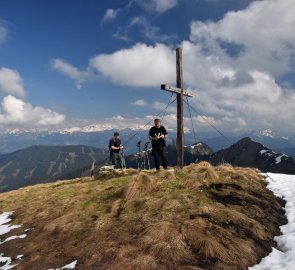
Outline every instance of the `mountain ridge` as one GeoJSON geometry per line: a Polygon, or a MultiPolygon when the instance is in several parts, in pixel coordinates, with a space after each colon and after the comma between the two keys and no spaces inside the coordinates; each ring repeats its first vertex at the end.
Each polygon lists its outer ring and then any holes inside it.
{"type": "Polygon", "coordinates": [[[288,222],[284,216],[284,201],[267,189],[265,178],[254,169],[233,167],[228,164],[215,167],[206,162],[185,166],[182,171],[140,172],[131,168],[123,172],[113,172],[107,177],[94,178],[89,177],[32,186],[0,194],[0,212],[11,212],[12,225],[20,225],[3,237],[12,241],[3,240],[0,251],[21,269],[54,269],[75,261],[77,270],[124,270],[128,269],[155,270],[218,270],[238,269],[245,270],[257,263],[275,247],[274,236],[280,234],[279,226],[288,222]],[[14,235],[23,235],[24,238],[11,240],[14,235]],[[22,260],[17,260],[18,254],[24,254],[22,260]]]}
{"type": "MultiPolygon", "coordinates": [[[[81,132],[81,130],[74,128],[68,128],[70,129],[56,130],[12,130],[0,133],[0,153],[10,153],[17,150],[28,147],[34,144],[41,145],[87,145],[99,148],[105,148],[108,141],[118,129],[111,129],[99,131],[92,130],[89,128],[88,132],[81,132]]],[[[280,134],[279,132],[270,130],[256,130],[258,131],[244,132],[224,132],[224,134],[229,140],[233,142],[248,136],[272,149],[277,152],[284,152],[289,155],[295,155],[295,136],[293,135],[280,134]]],[[[128,146],[126,146],[126,153],[130,154],[137,151],[136,145],[138,141],[148,141],[148,133],[147,129],[129,128],[119,130],[123,142],[129,141],[128,146]]],[[[220,150],[229,146],[228,140],[225,139],[224,136],[216,136],[216,134],[212,132],[197,132],[197,140],[207,144],[211,148],[215,151],[220,150]]],[[[185,134],[185,144],[190,145],[196,143],[194,133],[189,132],[185,134]]],[[[168,143],[172,143],[172,140],[176,138],[176,133],[173,131],[169,131],[168,143]]]]}
{"type": "Polygon", "coordinates": [[[257,142],[253,141],[250,137],[246,137],[233,144],[229,147],[225,149],[218,151],[211,155],[209,159],[212,164],[216,165],[224,162],[229,163],[234,166],[250,167],[254,167],[264,172],[282,173],[291,174],[295,174],[295,157],[290,157],[282,153],[276,153],[267,147],[257,142]]]}
{"type": "MultiPolygon", "coordinates": [[[[0,191],[4,191],[34,184],[39,183],[56,181],[58,179],[70,179],[84,176],[91,175],[91,167],[94,162],[95,167],[94,174],[98,173],[101,166],[109,164],[109,151],[106,149],[100,149],[89,146],[77,145],[72,146],[33,146],[7,154],[0,154],[0,191]]],[[[226,163],[236,166],[257,168],[264,172],[284,173],[295,174],[295,158],[282,154],[276,153],[265,146],[247,137],[226,148],[213,153],[209,146],[201,142],[185,147],[184,156],[184,164],[188,165],[196,162],[207,161],[215,165],[226,163]]],[[[153,168],[153,160],[150,150],[145,153],[144,151],[131,155],[126,155],[125,160],[128,168],[135,168],[146,169],[153,168]]],[[[167,154],[169,166],[177,166],[177,154],[176,145],[167,145],[167,154]]]]}
{"type": "Polygon", "coordinates": [[[0,183],[1,191],[5,191],[7,190],[44,182],[50,182],[62,178],[62,175],[69,173],[80,168],[81,169],[95,161],[99,162],[106,158],[108,151],[99,149],[83,145],[78,146],[33,146],[7,154],[0,155],[0,183]]]}

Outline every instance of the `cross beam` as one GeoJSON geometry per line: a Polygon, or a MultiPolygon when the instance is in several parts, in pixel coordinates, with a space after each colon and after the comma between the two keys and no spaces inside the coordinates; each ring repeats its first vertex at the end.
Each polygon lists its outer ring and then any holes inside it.
{"type": "Polygon", "coordinates": [[[176,81],[177,87],[174,87],[163,84],[161,85],[161,89],[164,90],[178,94],[177,95],[177,152],[178,154],[177,159],[177,163],[178,167],[182,169],[184,164],[184,143],[183,139],[184,135],[183,128],[183,96],[192,97],[192,95],[188,93],[183,90],[183,85],[182,64],[182,48],[177,48],[176,51],[176,74],[177,76],[176,81]]]}
{"type": "Polygon", "coordinates": [[[164,90],[175,93],[180,94],[182,93],[182,95],[190,97],[193,97],[193,95],[185,91],[181,91],[183,90],[180,88],[175,87],[164,84],[162,84],[161,87],[162,90],[164,90]]]}

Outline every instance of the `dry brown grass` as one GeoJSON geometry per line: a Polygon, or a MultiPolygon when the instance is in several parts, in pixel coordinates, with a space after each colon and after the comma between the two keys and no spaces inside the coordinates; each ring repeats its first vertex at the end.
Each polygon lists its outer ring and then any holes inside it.
{"type": "Polygon", "coordinates": [[[93,269],[108,270],[132,270],[136,269],[143,270],[197,270],[204,269],[209,270],[244,269],[260,260],[271,248],[273,236],[279,231],[279,226],[283,220],[280,202],[265,187],[265,181],[256,170],[248,168],[234,168],[227,163],[213,168],[209,163],[203,162],[185,167],[183,171],[170,172],[162,171],[158,173],[127,170],[123,173],[108,174],[104,181],[86,178],[41,185],[26,188],[16,191],[0,194],[0,211],[14,211],[14,224],[23,224],[23,228],[33,228],[28,234],[28,241],[8,242],[1,246],[6,254],[25,254],[25,259],[17,266],[21,269],[48,269],[65,265],[68,261],[78,260],[77,270],[93,269]]]}
{"type": "Polygon", "coordinates": [[[205,269],[194,266],[180,266],[175,269],[177,270],[203,270],[205,269]]]}
{"type": "Polygon", "coordinates": [[[147,243],[153,244],[160,241],[161,242],[167,241],[167,240],[175,237],[178,235],[178,231],[175,227],[174,224],[168,221],[162,221],[154,224],[153,224],[147,228],[145,237],[144,238],[147,243]]]}
{"type": "Polygon", "coordinates": [[[114,217],[119,217],[120,213],[123,211],[124,207],[124,205],[123,207],[124,203],[122,199],[120,199],[116,200],[112,205],[111,210],[111,215],[114,217]]]}
{"type": "Polygon", "coordinates": [[[197,164],[192,164],[187,167],[184,171],[187,173],[186,180],[186,186],[189,188],[199,189],[202,185],[209,185],[210,183],[214,183],[219,181],[219,176],[215,169],[210,163],[206,162],[201,162],[197,164]]]}
{"type": "Polygon", "coordinates": [[[183,238],[180,234],[175,237],[164,242],[162,241],[157,242],[156,244],[152,246],[151,251],[154,256],[159,260],[163,261],[169,268],[174,268],[177,264],[190,260],[192,260],[194,257],[183,238]]]}
{"type": "Polygon", "coordinates": [[[260,185],[262,181],[263,182],[264,177],[259,173],[261,173],[259,170],[251,168],[246,168],[234,167],[229,164],[224,164],[216,167],[216,171],[223,177],[227,177],[229,179],[236,181],[241,181],[245,183],[255,184],[255,183],[259,182],[260,185]]]}
{"type": "Polygon", "coordinates": [[[225,262],[230,262],[231,258],[226,247],[222,245],[220,239],[214,234],[209,230],[212,229],[212,224],[211,224],[203,219],[197,217],[197,219],[186,223],[183,228],[184,234],[186,240],[192,248],[196,249],[201,255],[207,258],[217,258],[225,262]]]}
{"type": "Polygon", "coordinates": [[[157,270],[158,268],[156,261],[154,257],[150,255],[139,255],[141,256],[136,256],[132,263],[132,269],[139,270],[157,270]]]}
{"type": "Polygon", "coordinates": [[[155,177],[153,176],[148,175],[142,172],[132,177],[128,185],[125,198],[128,201],[134,199],[140,198],[145,195],[156,189],[157,185],[157,181],[155,177]]]}
{"type": "Polygon", "coordinates": [[[160,171],[157,176],[160,180],[172,180],[170,181],[176,180],[175,172],[174,171],[164,170],[162,171],[160,171]]]}

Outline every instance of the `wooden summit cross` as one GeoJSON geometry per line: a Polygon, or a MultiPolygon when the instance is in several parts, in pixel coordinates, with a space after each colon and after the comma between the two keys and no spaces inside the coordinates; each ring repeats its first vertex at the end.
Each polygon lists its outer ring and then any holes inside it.
{"type": "Polygon", "coordinates": [[[183,139],[184,135],[183,128],[183,96],[192,97],[192,95],[188,93],[183,90],[183,84],[182,63],[182,48],[177,48],[176,51],[176,87],[169,86],[164,84],[161,85],[161,89],[164,90],[178,94],[177,95],[177,155],[178,153],[177,162],[177,166],[182,169],[184,164],[184,143],[183,139]]]}

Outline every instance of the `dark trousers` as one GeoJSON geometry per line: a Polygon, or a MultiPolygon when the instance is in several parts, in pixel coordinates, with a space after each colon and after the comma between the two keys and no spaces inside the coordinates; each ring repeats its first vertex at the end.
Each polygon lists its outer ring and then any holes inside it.
{"type": "Polygon", "coordinates": [[[120,153],[116,152],[111,152],[110,154],[112,165],[115,165],[116,168],[116,166],[117,160],[121,169],[123,168],[122,157],[120,153]]]}
{"type": "Polygon", "coordinates": [[[166,154],[165,147],[156,147],[152,148],[152,154],[154,158],[154,163],[157,170],[161,169],[160,168],[160,159],[159,161],[160,157],[162,161],[162,165],[164,169],[167,169],[167,159],[166,154]]]}

